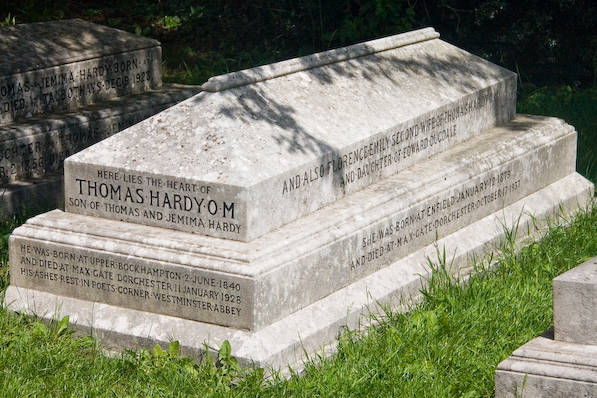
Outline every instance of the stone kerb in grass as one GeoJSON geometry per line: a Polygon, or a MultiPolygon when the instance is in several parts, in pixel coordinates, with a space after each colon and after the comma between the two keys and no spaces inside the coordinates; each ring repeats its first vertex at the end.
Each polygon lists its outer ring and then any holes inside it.
{"type": "Polygon", "coordinates": [[[597,391],[597,258],[597,256],[553,279],[553,329],[523,345],[514,351],[512,355],[499,364],[495,373],[495,395],[499,398],[513,397],[594,396],[597,391]]]}
{"type": "Polygon", "coordinates": [[[561,210],[582,207],[591,199],[594,186],[575,172],[576,131],[558,118],[514,115],[515,75],[440,40],[431,29],[420,31],[214,79],[211,88],[68,159],[65,168],[66,212],[54,211],[33,218],[14,232],[10,244],[11,285],[7,291],[7,303],[12,310],[48,314],[59,307],[62,315],[70,315],[76,327],[97,332],[106,344],[123,347],[176,339],[185,351],[198,356],[206,344],[214,348],[229,341],[241,363],[282,368],[333,342],[341,325],[353,325],[372,302],[388,303],[417,291],[435,243],[452,249],[460,267],[471,254],[481,254],[506,235],[503,226],[517,222],[526,227],[561,210]]]}

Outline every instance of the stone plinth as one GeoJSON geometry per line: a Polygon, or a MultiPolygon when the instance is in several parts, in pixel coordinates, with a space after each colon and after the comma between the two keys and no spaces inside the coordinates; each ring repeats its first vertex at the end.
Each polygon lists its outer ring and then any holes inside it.
{"type": "Polygon", "coordinates": [[[597,257],[580,265],[553,279],[554,331],[556,340],[597,346],[597,257]]]}
{"type": "Polygon", "coordinates": [[[544,398],[597,397],[597,345],[587,345],[558,341],[548,337],[537,337],[518,349],[508,358],[499,364],[495,374],[495,398],[544,398]]]}
{"type": "Polygon", "coordinates": [[[0,126],[33,116],[57,111],[74,110],[84,105],[159,88],[161,84],[161,48],[158,41],[80,20],[68,20],[0,27],[0,54],[7,54],[0,61],[0,126]]]}
{"type": "MultiPolygon", "coordinates": [[[[446,248],[446,256],[453,260],[452,271],[464,275],[471,270],[471,258],[479,259],[495,250],[505,238],[506,228],[517,226],[516,241],[520,244],[545,232],[535,228],[548,217],[553,223],[561,212],[572,212],[590,202],[594,187],[579,175],[573,174],[556,182],[497,212],[437,241],[435,245],[429,245],[377,271],[258,331],[250,331],[189,320],[167,315],[161,315],[98,302],[93,302],[11,285],[6,292],[5,303],[10,310],[36,314],[46,319],[68,315],[74,327],[101,340],[110,349],[134,348],[140,346],[151,347],[157,343],[167,346],[171,340],[178,340],[184,355],[200,358],[207,343],[211,347],[219,347],[225,339],[230,341],[233,354],[241,364],[284,370],[288,364],[300,369],[306,354],[320,353],[324,346],[326,354],[333,352],[338,334],[344,327],[357,328],[368,322],[368,313],[379,314],[381,306],[392,305],[395,309],[418,298],[420,289],[431,274],[427,259],[437,260],[436,250],[446,248]]],[[[41,226],[36,230],[39,237],[47,237],[47,231],[41,226]]],[[[171,251],[173,242],[166,242],[164,250],[171,251]]],[[[19,273],[18,267],[13,267],[10,273],[19,273]]],[[[57,274],[61,272],[49,269],[48,273],[57,274]]],[[[316,284],[324,281],[316,276],[316,284]]]]}
{"type": "MultiPolygon", "coordinates": [[[[34,218],[13,232],[10,245],[11,284],[99,302],[246,329],[258,330],[368,275],[425,246],[505,207],[573,173],[575,164],[576,135],[573,129],[558,119],[522,116],[501,127],[491,129],[430,159],[417,164],[250,242],[225,240],[170,230],[56,211],[34,218]]],[[[67,203],[127,215],[130,211],[150,215],[150,210],[132,206],[114,207],[110,201],[80,199],[67,195],[67,203]]],[[[159,212],[169,222],[211,224],[200,215],[179,219],[174,212],[159,212]]],[[[143,192],[121,190],[120,195],[138,197],[143,192]]],[[[115,192],[105,184],[97,187],[98,192],[115,192]]],[[[119,178],[128,179],[127,174],[121,173],[119,178]]]]}
{"type": "Polygon", "coordinates": [[[65,190],[67,211],[241,241],[249,241],[383,179],[396,172],[465,141],[483,130],[512,119],[515,111],[516,75],[440,40],[434,30],[426,30],[359,46],[353,51],[339,50],[212,79],[205,87],[215,92],[204,92],[93,147],[68,159],[65,164],[65,190]],[[172,213],[175,218],[203,217],[226,228],[213,228],[141,215],[144,211],[172,213]],[[101,199],[112,206],[91,209],[77,204],[98,199],[94,187],[109,183],[109,189],[122,192],[101,199]],[[141,212],[114,212],[108,209],[121,206],[138,208],[141,212]]]}

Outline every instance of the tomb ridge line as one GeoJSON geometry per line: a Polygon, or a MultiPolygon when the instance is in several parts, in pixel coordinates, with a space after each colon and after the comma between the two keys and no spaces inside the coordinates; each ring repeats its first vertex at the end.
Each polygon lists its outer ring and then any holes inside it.
{"type": "Polygon", "coordinates": [[[392,36],[359,43],[344,47],[329,50],[305,56],[290,59],[270,64],[212,77],[200,87],[207,92],[217,92],[265,81],[307,70],[365,56],[431,40],[437,39],[441,36],[434,28],[430,27],[392,36]]]}

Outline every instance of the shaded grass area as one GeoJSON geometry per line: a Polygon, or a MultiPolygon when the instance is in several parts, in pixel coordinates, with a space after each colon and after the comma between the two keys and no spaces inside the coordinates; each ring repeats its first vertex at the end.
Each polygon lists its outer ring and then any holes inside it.
{"type": "Polygon", "coordinates": [[[370,329],[366,338],[354,333],[346,333],[341,337],[339,353],[321,366],[311,366],[305,376],[275,386],[278,392],[289,392],[301,396],[364,396],[477,397],[491,396],[493,391],[493,373],[497,364],[517,348],[552,325],[552,313],[551,282],[552,278],[597,254],[597,209],[593,208],[587,213],[576,217],[569,228],[553,227],[546,238],[516,253],[507,245],[499,259],[501,266],[472,276],[467,284],[460,284],[451,278],[440,263],[425,293],[426,300],[412,312],[390,314],[381,327],[370,329]]]}
{"type": "MultiPolygon", "coordinates": [[[[477,272],[464,285],[449,275],[449,261],[440,258],[422,303],[409,313],[383,313],[380,325],[368,329],[366,334],[348,330],[340,337],[338,354],[309,363],[301,377],[264,379],[261,369],[239,370],[227,346],[215,361],[207,360],[197,364],[179,355],[176,344],[165,350],[127,352],[114,358],[105,357],[92,338],[75,338],[59,321],[47,326],[36,320],[0,310],[0,383],[4,396],[93,396],[237,396],[273,397],[282,396],[312,397],[365,396],[473,397],[491,396],[493,391],[493,373],[497,364],[517,348],[552,325],[551,282],[552,278],[597,254],[597,206],[575,216],[568,227],[553,226],[546,237],[516,253],[507,243],[499,257],[500,267],[486,270],[481,263],[477,272]]],[[[2,224],[2,253],[4,265],[6,260],[5,234],[21,220],[2,224]]]]}

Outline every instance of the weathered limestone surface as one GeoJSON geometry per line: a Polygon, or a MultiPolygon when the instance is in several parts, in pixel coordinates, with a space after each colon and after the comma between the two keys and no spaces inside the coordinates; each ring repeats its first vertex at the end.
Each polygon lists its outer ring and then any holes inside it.
{"type": "Polygon", "coordinates": [[[63,184],[61,176],[55,174],[61,170],[66,157],[83,149],[199,92],[199,88],[169,86],[161,89],[161,51],[159,42],[118,30],[80,20],[68,20],[0,27],[0,54],[13,54],[0,59],[0,216],[10,215],[22,207],[37,208],[42,201],[45,208],[63,201],[63,184]]]}
{"type": "Polygon", "coordinates": [[[71,113],[56,113],[30,119],[25,122],[0,126],[0,183],[5,186],[9,183],[34,178],[39,178],[62,169],[64,159],[72,154],[77,152],[149,117],[199,92],[198,87],[182,86],[168,86],[163,88],[140,94],[103,102],[88,106],[71,113]]]}
{"type": "Polygon", "coordinates": [[[161,84],[161,47],[157,41],[81,20],[68,20],[0,27],[0,54],[8,54],[0,58],[0,126],[37,115],[55,111],[74,110],[84,105],[159,88],[161,84]]]}
{"type": "MultiPolygon", "coordinates": [[[[98,302],[93,302],[11,285],[6,292],[5,303],[11,310],[37,314],[45,318],[70,316],[71,325],[98,338],[109,348],[132,348],[140,346],[152,347],[156,342],[165,346],[172,340],[178,340],[185,355],[198,358],[205,348],[204,343],[218,348],[224,340],[230,340],[234,354],[242,364],[283,370],[289,364],[300,367],[307,354],[320,353],[325,345],[327,354],[333,351],[338,333],[344,327],[356,328],[366,322],[368,313],[378,313],[380,305],[391,305],[399,309],[403,299],[407,303],[416,298],[422,285],[430,274],[427,259],[437,260],[436,246],[428,245],[380,270],[341,289],[267,327],[253,332],[164,315],[154,314],[98,302]]],[[[437,241],[437,247],[441,250],[446,247],[447,257],[453,260],[453,271],[463,275],[470,271],[470,258],[481,258],[493,250],[505,237],[506,229],[518,225],[516,238],[520,243],[541,235],[544,231],[533,229],[545,218],[557,217],[561,211],[572,212],[585,206],[593,196],[593,186],[576,173],[560,180],[497,212],[437,241]],[[530,231],[532,236],[523,236],[530,231]]],[[[172,250],[172,242],[166,242],[165,250],[172,250]]],[[[44,231],[39,229],[39,238],[45,237],[44,231]]],[[[16,266],[10,273],[19,272],[16,266]]]]}
{"type": "MultiPolygon", "coordinates": [[[[55,211],[33,218],[13,233],[10,246],[11,284],[84,299],[208,322],[256,330],[264,327],[380,269],[413,252],[567,176],[575,172],[576,135],[572,127],[555,118],[520,116],[510,123],[490,130],[441,154],[413,166],[248,243],[214,238],[128,223],[55,211]]],[[[115,207],[99,198],[83,202],[67,193],[66,202],[92,209],[108,209],[114,213],[147,211],[133,206],[115,207]]],[[[172,220],[175,213],[163,211],[163,218],[172,220]]],[[[201,216],[179,222],[203,222],[201,216]]],[[[122,172],[119,179],[133,178],[122,172]]],[[[129,192],[119,191],[124,198],[129,192]]],[[[130,195],[142,195],[137,190],[130,195]]],[[[100,195],[104,188],[98,184],[100,195]]]]}
{"type": "Polygon", "coordinates": [[[514,74],[444,42],[431,29],[375,43],[358,45],[355,50],[339,50],[215,78],[203,86],[216,92],[204,92],[93,147],[68,159],[65,164],[65,194],[75,201],[66,203],[67,211],[243,241],[249,241],[365,187],[381,179],[468,139],[483,130],[511,119],[515,111],[516,78],[514,74]],[[104,183],[123,192],[130,188],[133,198],[102,198],[102,202],[156,212],[165,210],[183,218],[208,214],[211,220],[234,227],[218,229],[140,216],[135,213],[115,213],[104,207],[91,209],[73,204],[98,199],[92,187],[104,183]],[[151,204],[150,191],[159,192],[151,204]],[[174,202],[168,205],[165,195],[174,202]]]}
{"type": "Polygon", "coordinates": [[[537,337],[518,349],[508,358],[499,364],[495,374],[495,392],[496,398],[544,398],[597,397],[597,346],[571,343],[556,340],[544,337],[537,337]]]}
{"type": "Polygon", "coordinates": [[[554,328],[555,340],[564,341],[574,343],[595,345],[597,351],[597,257],[584,263],[555,278],[553,284],[554,328]]]}

